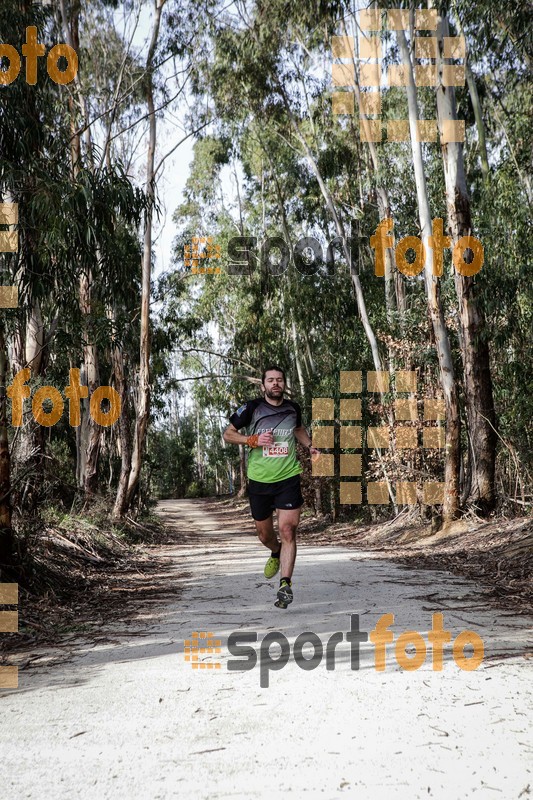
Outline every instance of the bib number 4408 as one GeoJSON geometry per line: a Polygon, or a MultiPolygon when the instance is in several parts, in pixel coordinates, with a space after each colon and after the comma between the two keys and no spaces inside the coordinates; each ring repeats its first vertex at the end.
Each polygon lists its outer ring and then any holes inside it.
{"type": "Polygon", "coordinates": [[[288,456],[288,444],[279,444],[277,445],[271,445],[263,447],[263,457],[283,457],[288,456]]]}

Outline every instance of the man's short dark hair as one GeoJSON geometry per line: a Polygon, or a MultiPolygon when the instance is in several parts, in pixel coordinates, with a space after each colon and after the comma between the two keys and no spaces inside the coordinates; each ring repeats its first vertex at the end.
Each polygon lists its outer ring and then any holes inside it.
{"type": "Polygon", "coordinates": [[[264,385],[265,378],[268,371],[277,371],[282,373],[284,382],[286,383],[286,378],[284,370],[279,366],[274,364],[275,365],[270,365],[266,367],[263,371],[261,379],[261,383],[264,385]]]}

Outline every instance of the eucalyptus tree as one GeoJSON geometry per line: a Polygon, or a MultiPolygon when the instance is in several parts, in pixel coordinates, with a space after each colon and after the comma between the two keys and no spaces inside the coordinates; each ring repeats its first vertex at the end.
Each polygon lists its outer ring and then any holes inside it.
{"type": "MultiPolygon", "coordinates": [[[[459,485],[460,461],[460,419],[457,389],[451,346],[444,316],[444,310],[441,298],[438,274],[439,270],[434,270],[434,250],[426,247],[424,265],[424,276],[428,308],[433,328],[438,356],[440,378],[444,395],[446,414],[446,435],[445,490],[443,513],[446,522],[457,516],[460,502],[459,485]]],[[[419,114],[413,63],[414,47],[409,47],[404,31],[398,30],[397,37],[403,64],[406,65],[408,79],[407,92],[410,134],[421,232],[427,242],[433,235],[432,219],[421,144],[417,135],[417,122],[419,114]]]]}
{"type": "MultiPolygon", "coordinates": [[[[124,269],[129,255],[137,251],[134,264],[140,263],[136,233],[145,204],[144,197],[117,163],[95,170],[89,129],[78,129],[74,101],[83,96],[77,82],[71,91],[40,76],[37,86],[29,86],[23,81],[16,81],[2,90],[3,122],[0,131],[2,156],[0,182],[3,197],[19,203],[20,251],[12,260],[22,302],[17,313],[19,323],[12,336],[13,364],[18,369],[31,365],[34,380],[42,380],[45,370],[50,371],[65,353],[54,352],[54,344],[66,347],[67,363],[70,367],[78,365],[79,354],[91,346],[95,354],[106,351],[110,327],[101,311],[107,300],[118,295],[105,293],[113,282],[123,287],[131,277],[131,270],[124,269]],[[91,293],[89,306],[79,293],[82,282],[91,293]]],[[[13,31],[10,40],[17,42],[28,23],[38,23],[41,39],[56,38],[68,9],[65,3],[61,4],[62,15],[58,20],[48,11],[21,2],[18,13],[9,13],[2,7],[2,30],[13,31]]],[[[17,438],[16,454],[21,461],[33,462],[36,468],[41,464],[45,445],[43,427],[30,421],[17,438]]],[[[35,469],[18,493],[26,508],[38,498],[41,474],[35,469]]],[[[79,477],[84,488],[94,491],[97,485],[97,447],[79,477]]],[[[75,15],[67,34],[72,42],[77,30],[76,9],[71,9],[75,15]]]]}
{"type": "MultiPolygon", "coordinates": [[[[292,146],[306,163],[311,175],[317,183],[333,227],[332,234],[339,237],[340,246],[347,263],[352,267],[352,255],[346,228],[347,215],[335,200],[333,187],[325,180],[320,167],[321,132],[317,131],[315,121],[322,112],[320,102],[314,109],[314,101],[323,91],[323,81],[313,77],[307,54],[309,50],[324,45],[322,23],[330,30],[340,4],[330,4],[327,13],[322,8],[323,17],[317,21],[317,8],[310,7],[289,8],[281,1],[255,4],[239,3],[217,16],[212,24],[213,50],[206,48],[198,60],[194,86],[199,95],[205,94],[211,97],[217,118],[226,119],[237,118],[247,125],[255,118],[260,126],[269,128],[292,146]]],[[[371,349],[375,368],[382,369],[382,362],[377,340],[368,312],[361,282],[356,270],[350,267],[350,277],[357,300],[359,317],[371,349]]]]}
{"type": "MultiPolygon", "coordinates": [[[[143,184],[145,198],[142,228],[143,247],[140,263],[129,262],[129,274],[136,280],[140,268],[140,310],[137,318],[137,304],[125,307],[117,296],[102,296],[99,290],[100,274],[87,267],[81,275],[79,290],[80,307],[85,324],[84,361],[90,387],[99,380],[99,353],[96,341],[90,336],[94,312],[98,309],[103,319],[101,324],[113,330],[111,353],[115,383],[124,403],[124,417],[119,420],[117,441],[122,463],[114,513],[120,517],[131,504],[137,489],[150,413],[150,282],[153,258],[153,220],[158,211],[157,184],[167,158],[194,131],[185,124],[178,140],[163,155],[157,141],[157,127],[167,108],[174,110],[187,82],[187,62],[192,54],[195,26],[202,17],[192,4],[175,0],[136,0],[132,3],[120,3],[116,0],[75,1],[62,0],[58,5],[57,19],[69,44],[80,49],[80,68],[68,99],[71,134],[71,163],[74,177],[81,166],[96,175],[114,171],[116,163],[121,164],[129,180],[143,184]],[[116,334],[119,321],[128,311],[138,322],[138,354],[126,363],[122,337],[116,334]],[[136,44],[147,11],[149,15],[150,34],[144,51],[136,44]],[[145,168],[136,165],[142,150],[145,154],[145,168]]],[[[81,455],[80,482],[88,492],[96,489],[98,456],[102,432],[85,414],[77,450],[81,455]]],[[[97,250],[96,261],[102,264],[105,255],[97,250]]]]}
{"type": "MultiPolygon", "coordinates": [[[[44,64],[39,64],[36,85],[29,85],[22,76],[3,88],[0,94],[2,124],[0,128],[0,192],[2,199],[17,203],[19,216],[18,251],[9,259],[12,280],[19,288],[19,308],[13,315],[4,340],[9,346],[13,366],[17,371],[27,366],[33,370],[33,379],[37,380],[43,375],[62,313],[68,316],[73,293],[73,279],[67,265],[46,247],[43,236],[52,236],[58,221],[53,211],[51,198],[59,187],[65,188],[63,148],[68,145],[59,99],[60,87],[48,78],[44,64]],[[49,299],[56,295],[59,286],[64,289],[53,305],[49,299]]],[[[30,508],[37,500],[44,447],[44,428],[35,424],[31,413],[16,440],[15,456],[22,463],[27,474],[23,485],[17,487],[30,508]]],[[[0,10],[0,28],[7,39],[20,49],[24,31],[29,24],[38,25],[42,40],[47,17],[44,10],[21,1],[9,10],[4,5],[0,10]]]]}
{"type": "MultiPolygon", "coordinates": [[[[463,362],[467,417],[471,457],[468,464],[470,490],[466,495],[471,502],[484,513],[491,510],[495,503],[495,490],[496,422],[493,397],[487,329],[484,313],[478,299],[473,276],[460,274],[456,269],[454,278],[459,307],[459,316],[461,328],[461,350],[463,362]]],[[[455,246],[461,237],[471,235],[473,231],[471,210],[463,154],[463,144],[459,142],[450,142],[442,145],[442,151],[451,246],[455,246]]],[[[450,32],[447,16],[441,11],[437,31],[438,53],[437,65],[439,78],[436,92],[438,121],[441,129],[457,120],[455,93],[454,86],[443,86],[444,37],[449,37],[450,32]]]]}
{"type": "Polygon", "coordinates": [[[468,60],[479,97],[478,115],[482,120],[484,137],[479,136],[480,161],[485,146],[487,163],[479,173],[474,142],[471,153],[465,152],[465,167],[470,194],[473,222],[485,247],[485,262],[481,279],[476,286],[478,301],[487,319],[489,329],[482,338],[488,339],[494,396],[498,420],[495,435],[499,444],[500,473],[497,477],[499,494],[510,503],[514,511],[523,507],[532,484],[531,469],[531,388],[527,378],[533,358],[533,345],[530,334],[532,321],[531,238],[528,233],[533,199],[531,180],[533,156],[530,116],[533,103],[532,85],[530,80],[532,29],[531,15],[524,4],[495,4],[481,0],[474,5],[458,0],[450,7],[450,22],[457,25],[466,38],[468,60]]]}

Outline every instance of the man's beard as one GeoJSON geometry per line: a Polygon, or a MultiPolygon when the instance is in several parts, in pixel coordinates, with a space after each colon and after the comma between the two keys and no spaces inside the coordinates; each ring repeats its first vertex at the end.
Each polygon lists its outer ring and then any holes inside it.
{"type": "Polygon", "coordinates": [[[265,389],[265,394],[267,398],[274,399],[278,399],[283,396],[284,390],[280,388],[276,390],[273,390],[265,389]]]}

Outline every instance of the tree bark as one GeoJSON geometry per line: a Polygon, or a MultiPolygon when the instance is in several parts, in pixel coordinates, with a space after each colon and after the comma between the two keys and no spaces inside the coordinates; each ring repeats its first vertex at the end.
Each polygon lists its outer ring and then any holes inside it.
{"type": "MultiPolygon", "coordinates": [[[[85,374],[81,376],[85,381],[89,389],[89,397],[80,402],[81,422],[76,432],[76,447],[77,453],[76,474],[78,487],[88,496],[96,493],[98,488],[98,462],[101,441],[102,429],[91,417],[89,411],[89,402],[91,394],[100,384],[97,346],[91,341],[92,335],[89,322],[93,304],[92,293],[92,270],[88,267],[81,275],[79,281],[79,305],[83,321],[84,333],[83,356],[85,374]]],[[[75,0],[68,9],[65,0],[60,0],[60,9],[63,32],[68,44],[79,52],[79,19],[81,8],[80,0],[75,0]]],[[[81,137],[78,131],[75,105],[73,96],[69,95],[68,103],[69,107],[71,137],[70,141],[71,171],[72,177],[75,182],[82,167],[82,158],[81,137]]],[[[86,100],[78,73],[75,78],[74,87],[84,119],[88,161],[93,170],[92,155],[92,140],[86,100]]]]}
{"type": "Polygon", "coordinates": [[[14,537],[11,520],[11,473],[10,456],[7,427],[6,381],[8,374],[8,369],[3,324],[0,328],[0,580],[5,568],[12,564],[14,547],[14,537]]]}
{"type": "MultiPolygon", "coordinates": [[[[18,485],[14,493],[14,501],[16,505],[24,503],[25,510],[30,511],[38,505],[39,493],[36,483],[36,476],[42,475],[43,461],[46,445],[45,428],[36,422],[31,411],[31,400],[29,399],[24,403],[23,426],[19,429],[12,451],[14,463],[24,465],[25,470],[29,470],[27,478],[18,485]]],[[[25,333],[16,344],[22,359],[20,370],[27,366],[31,371],[31,378],[36,378],[42,376],[44,369],[44,360],[43,355],[45,343],[44,327],[38,300],[31,300],[26,320],[25,333]]]]}
{"type": "MultiPolygon", "coordinates": [[[[494,486],[496,447],[495,419],[488,341],[484,314],[476,298],[474,277],[464,276],[454,269],[454,279],[458,302],[467,415],[470,445],[469,469],[471,473],[471,485],[469,499],[483,514],[493,509],[495,502],[494,486]]],[[[462,141],[442,144],[448,219],[452,248],[462,236],[472,235],[471,210],[465,174],[462,141]]],[[[442,80],[444,37],[449,36],[448,19],[441,17],[438,26],[439,57],[438,64],[437,105],[438,120],[441,131],[444,121],[457,119],[454,87],[444,87],[442,80]]]]}
{"type": "Polygon", "coordinates": [[[152,224],[155,199],[155,155],[157,131],[154,98],[153,71],[153,60],[159,35],[162,11],[166,0],[155,0],[154,4],[155,16],[151,39],[146,62],[145,88],[149,122],[149,133],[146,172],[146,191],[149,203],[145,217],[144,245],[143,252],[141,285],[142,289],[140,327],[140,361],[133,451],[126,500],[126,507],[130,506],[135,491],[139,482],[150,412],[150,360],[151,340],[149,310],[152,249],[152,224]]]}
{"type": "MultiPolygon", "coordinates": [[[[426,255],[424,275],[428,309],[434,333],[439,366],[440,379],[445,401],[446,419],[445,493],[443,508],[443,519],[449,521],[457,516],[459,508],[460,434],[460,417],[451,348],[445,322],[438,278],[433,275],[433,249],[426,245],[425,249],[426,255]]],[[[397,31],[397,38],[403,62],[408,66],[408,74],[409,80],[407,90],[411,143],[416,186],[421,234],[426,243],[432,235],[432,222],[421,148],[421,144],[417,140],[417,130],[418,110],[416,89],[409,50],[404,31],[397,31]]]]}
{"type": "Polygon", "coordinates": [[[244,445],[238,445],[239,449],[239,463],[240,483],[240,487],[236,497],[242,497],[246,496],[247,490],[246,462],[244,445]]]}
{"type": "Polygon", "coordinates": [[[298,380],[299,381],[301,397],[305,399],[305,381],[302,362],[299,347],[296,326],[293,315],[291,310],[291,332],[294,351],[294,356],[297,370],[298,380]]]}
{"type": "MultiPolygon", "coordinates": [[[[392,251],[388,247],[385,251],[385,296],[388,321],[391,323],[393,312],[397,310],[402,315],[406,309],[406,300],[404,278],[400,272],[394,269],[392,251]]],[[[388,191],[384,185],[377,185],[376,191],[379,219],[383,220],[392,216],[388,191]]],[[[358,104],[360,124],[368,130],[368,119],[364,113],[362,105],[360,87],[358,83],[358,74],[359,60],[353,59],[354,72],[356,79],[354,86],[355,98],[358,104]]],[[[374,142],[368,140],[367,144],[370,157],[369,169],[377,176],[380,168],[378,152],[374,142]]],[[[343,21],[344,34],[348,35],[346,25],[343,21]]],[[[394,242],[394,234],[392,230],[391,234],[394,242]]]]}
{"type": "Polygon", "coordinates": [[[358,308],[359,314],[364,331],[370,346],[374,365],[377,372],[383,369],[376,336],[369,319],[363,292],[359,277],[352,264],[351,251],[345,232],[343,224],[337,211],[337,207],[320,171],[318,164],[307,142],[298,125],[290,106],[284,87],[278,82],[278,89],[283,99],[286,112],[297,137],[303,148],[311,168],[316,178],[329,213],[334,224],[337,235],[341,240],[344,255],[349,268],[358,308]]]}
{"type": "MultiPolygon", "coordinates": [[[[89,402],[92,394],[100,384],[97,345],[90,341],[92,336],[89,325],[85,323],[85,336],[86,340],[83,346],[83,353],[85,369],[85,378],[89,391],[89,397],[81,401],[80,449],[79,454],[79,485],[88,496],[96,493],[98,486],[98,478],[97,474],[101,435],[101,428],[89,414],[89,402]]],[[[81,312],[85,321],[89,319],[92,305],[91,274],[90,269],[88,273],[83,274],[80,279],[79,292],[79,299],[81,312]]]]}
{"type": "Polygon", "coordinates": [[[117,422],[121,461],[121,468],[112,516],[116,520],[124,515],[126,508],[128,481],[131,468],[131,447],[129,401],[128,391],[124,366],[124,356],[122,348],[114,341],[111,351],[115,388],[121,398],[121,413],[117,422]]]}

